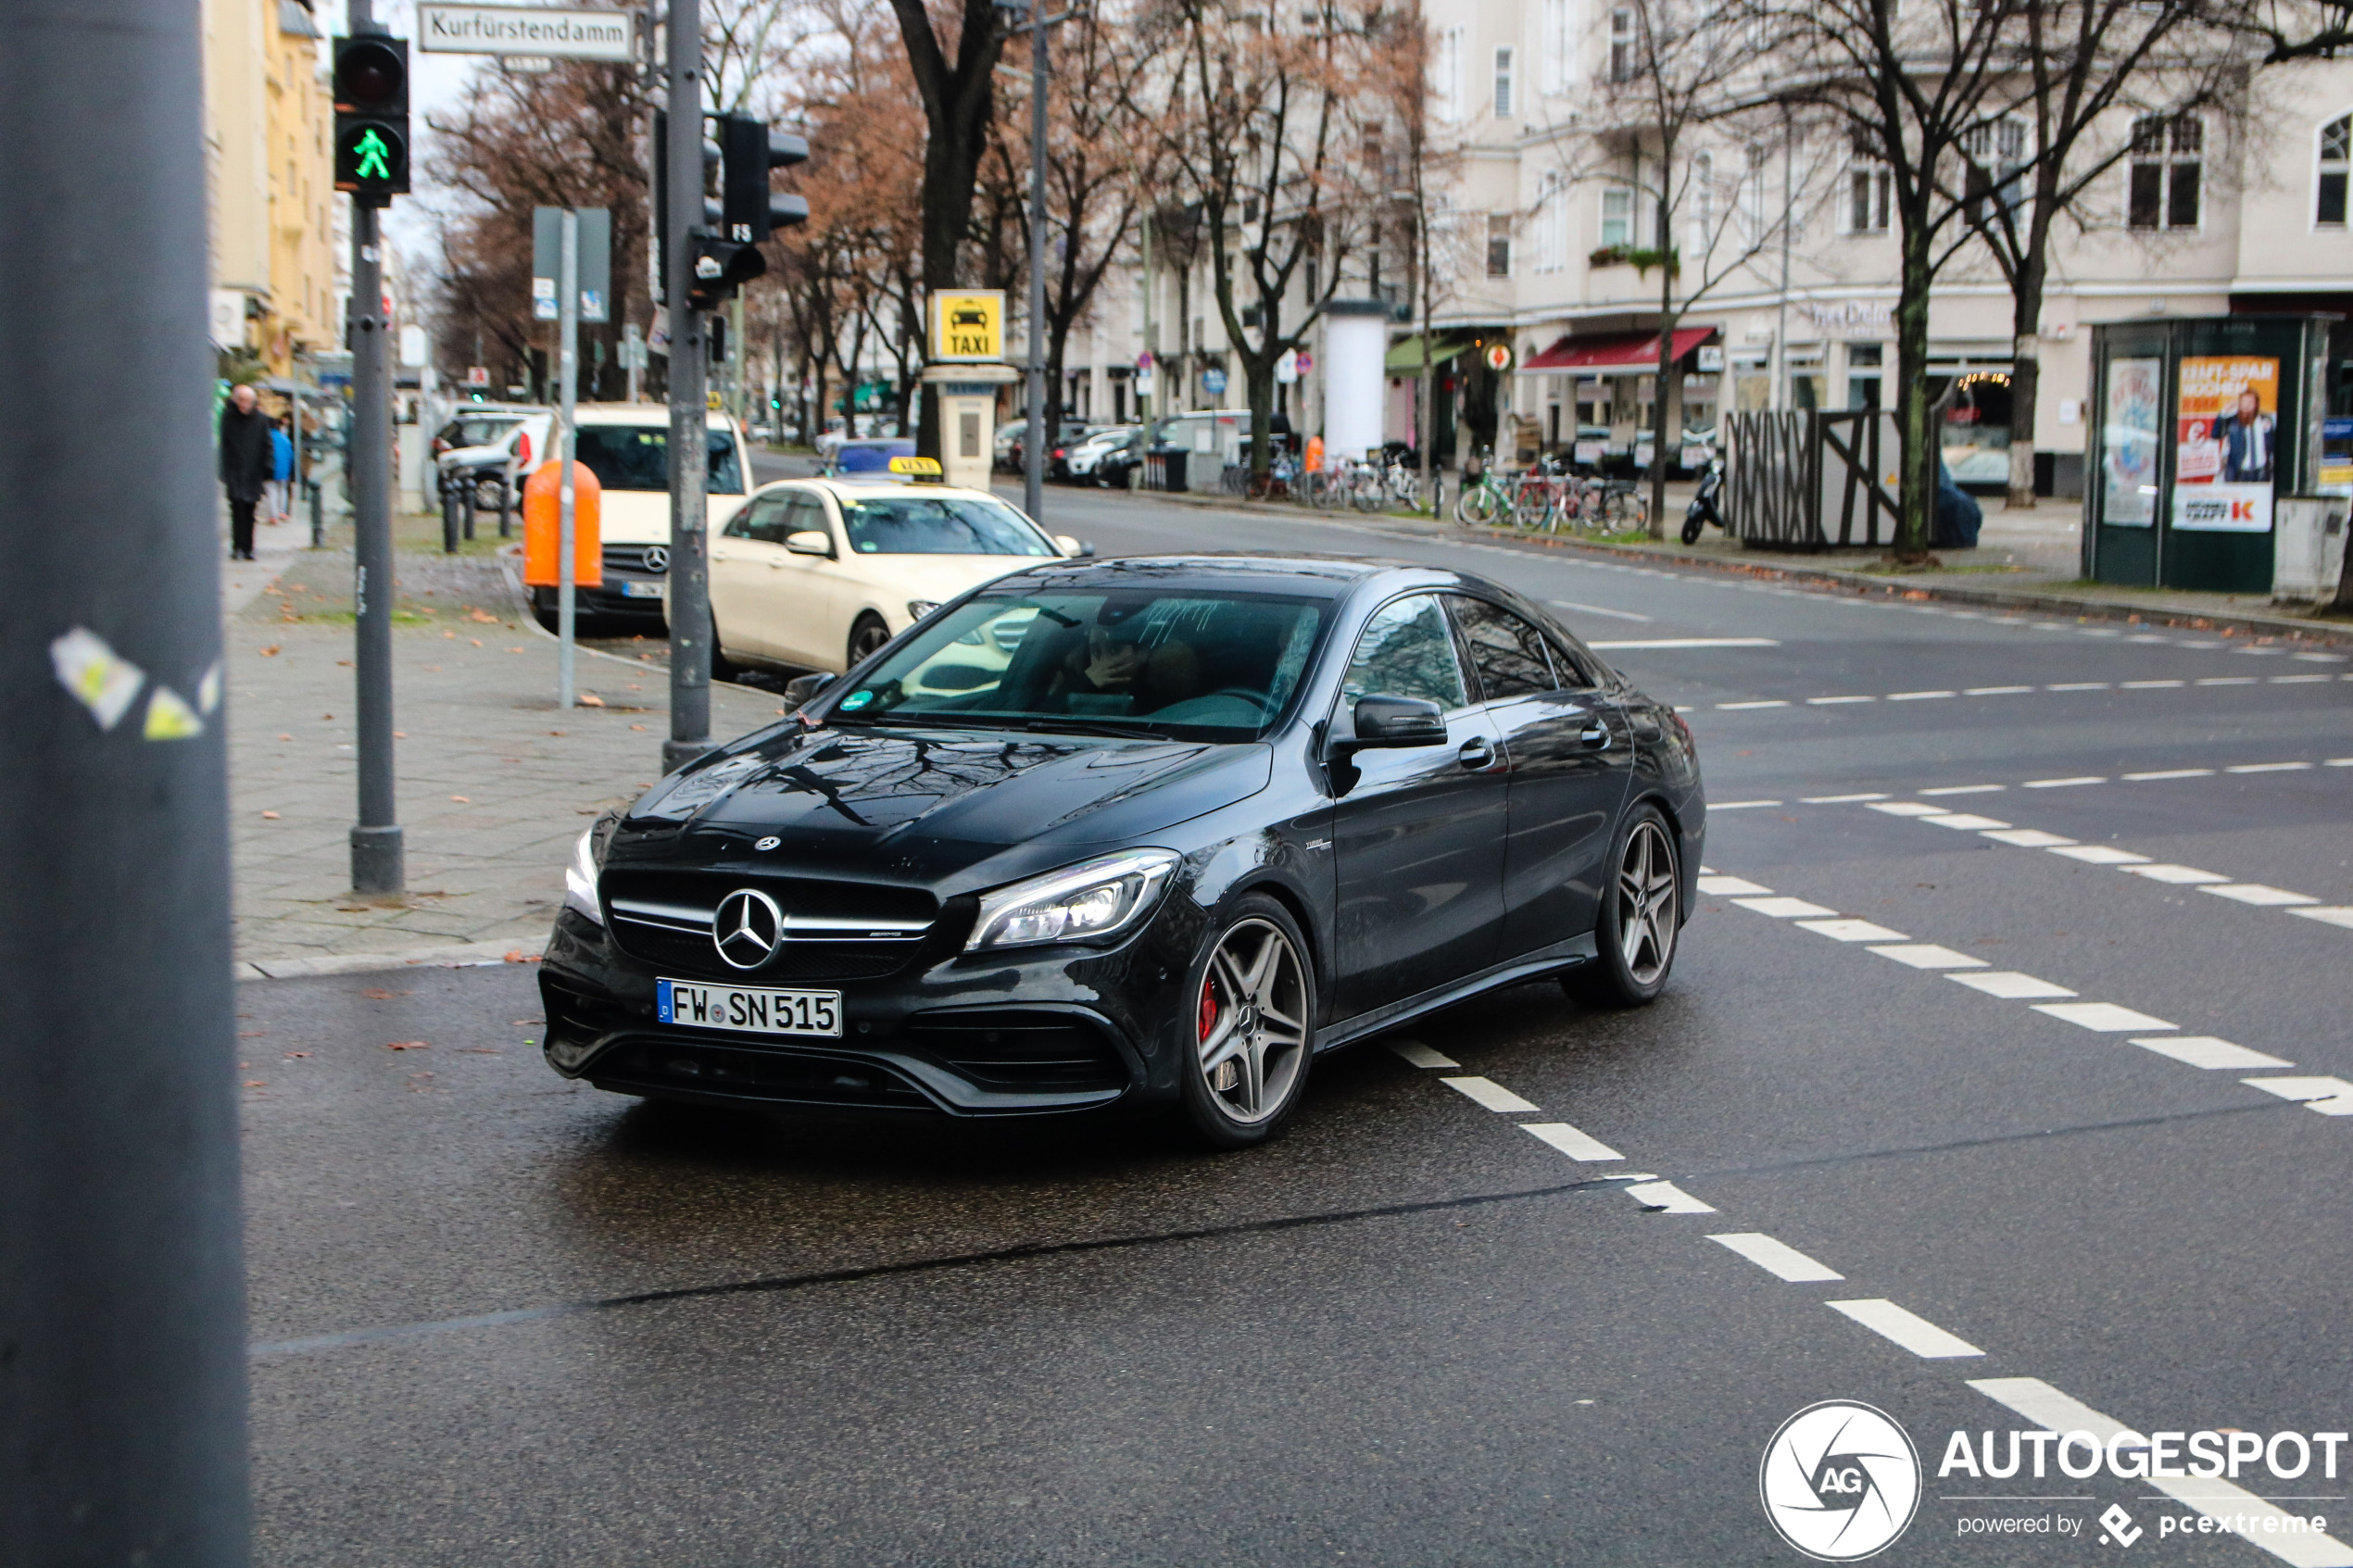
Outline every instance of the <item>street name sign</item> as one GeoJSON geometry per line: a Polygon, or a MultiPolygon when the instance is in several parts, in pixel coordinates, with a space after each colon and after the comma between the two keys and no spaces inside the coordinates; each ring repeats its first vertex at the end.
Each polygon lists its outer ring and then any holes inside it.
{"type": "Polygon", "coordinates": [[[633,12],[528,6],[434,4],[429,1],[417,6],[417,45],[421,51],[607,61],[627,64],[636,57],[636,25],[633,12]]]}

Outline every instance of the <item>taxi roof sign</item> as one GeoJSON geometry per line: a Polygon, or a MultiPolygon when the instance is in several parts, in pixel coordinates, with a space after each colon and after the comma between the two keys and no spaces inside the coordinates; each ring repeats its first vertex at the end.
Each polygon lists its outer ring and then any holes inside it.
{"type": "Polygon", "coordinates": [[[887,467],[889,472],[918,482],[941,482],[943,475],[942,467],[937,459],[919,456],[901,456],[890,458],[887,467]]]}

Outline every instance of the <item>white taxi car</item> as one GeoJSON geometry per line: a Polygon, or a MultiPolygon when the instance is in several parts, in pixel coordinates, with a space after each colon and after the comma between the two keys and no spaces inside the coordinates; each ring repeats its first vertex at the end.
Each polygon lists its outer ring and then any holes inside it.
{"type": "MultiPolygon", "coordinates": [[[[738,664],[838,673],[848,670],[940,604],[973,587],[1048,558],[1092,553],[1069,536],[1049,536],[1021,511],[984,491],[878,477],[872,481],[843,479],[787,480],[760,487],[709,542],[714,674],[738,664]]],[[[922,459],[900,458],[894,467],[922,467],[922,459]]]]}

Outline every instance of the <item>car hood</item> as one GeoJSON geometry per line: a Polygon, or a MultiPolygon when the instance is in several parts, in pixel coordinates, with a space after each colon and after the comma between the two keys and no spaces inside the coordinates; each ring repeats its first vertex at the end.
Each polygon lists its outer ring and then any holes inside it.
{"type": "Polygon", "coordinates": [[[1271,747],[1260,743],[1221,744],[943,731],[799,730],[797,726],[678,776],[631,809],[631,828],[682,822],[697,836],[731,841],[774,835],[783,840],[774,852],[796,868],[937,882],[1017,844],[1045,843],[1078,850],[1101,844],[1129,843],[1257,794],[1272,780],[1271,747]]]}

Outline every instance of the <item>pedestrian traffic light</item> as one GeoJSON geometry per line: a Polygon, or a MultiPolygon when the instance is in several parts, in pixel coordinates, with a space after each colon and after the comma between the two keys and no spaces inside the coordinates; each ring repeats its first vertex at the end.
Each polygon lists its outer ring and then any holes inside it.
{"type": "MultiPolygon", "coordinates": [[[[666,303],[665,282],[670,257],[670,207],[668,198],[668,125],[666,110],[655,109],[650,151],[652,165],[653,252],[649,272],[652,298],[658,303],[666,303]]],[[[702,221],[694,231],[697,236],[716,232],[723,218],[721,205],[705,195],[701,205],[702,221]]],[[[707,137],[700,145],[706,189],[711,171],[720,164],[721,149],[707,137]]],[[[698,307],[709,307],[696,288],[689,287],[689,299],[698,307]]],[[[699,255],[695,267],[698,276],[701,270],[699,255]]]]}
{"type": "Polygon", "coordinates": [[[333,87],[335,114],[333,169],[335,189],[352,193],[362,206],[387,206],[392,195],[409,192],[408,42],[379,33],[333,39],[333,87]]]}
{"type": "Polygon", "coordinates": [[[723,238],[734,244],[756,244],[768,238],[773,230],[806,222],[810,212],[805,197],[774,193],[769,186],[772,170],[804,163],[810,155],[806,138],[797,133],[773,131],[766,123],[747,115],[718,116],[722,153],[723,238]]]}

